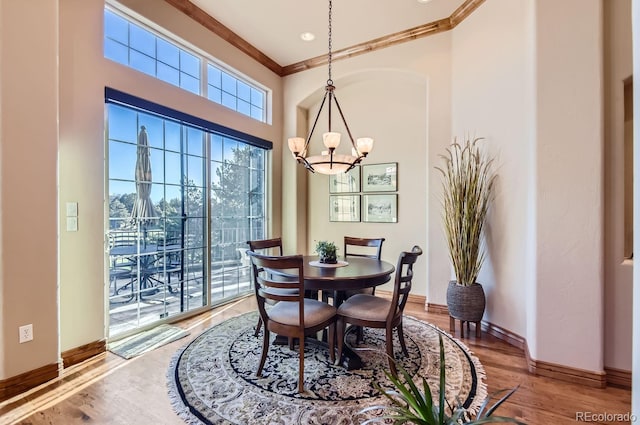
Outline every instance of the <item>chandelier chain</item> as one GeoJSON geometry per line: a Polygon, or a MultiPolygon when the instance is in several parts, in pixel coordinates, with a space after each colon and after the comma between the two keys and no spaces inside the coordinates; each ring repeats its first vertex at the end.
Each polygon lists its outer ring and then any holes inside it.
{"type": "Polygon", "coordinates": [[[333,85],[332,76],[332,0],[329,0],[328,23],[328,76],[327,85],[333,85]]]}

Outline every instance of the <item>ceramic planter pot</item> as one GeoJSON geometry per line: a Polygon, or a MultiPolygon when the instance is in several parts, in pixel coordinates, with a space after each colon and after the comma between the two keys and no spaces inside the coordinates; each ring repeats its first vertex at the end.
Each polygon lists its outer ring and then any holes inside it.
{"type": "Polygon", "coordinates": [[[469,286],[460,285],[455,281],[450,281],[447,290],[447,304],[450,316],[461,321],[474,322],[481,322],[484,313],[486,302],[485,294],[481,284],[475,283],[469,286]]]}
{"type": "Polygon", "coordinates": [[[319,259],[320,263],[332,264],[336,264],[337,262],[337,256],[334,252],[333,254],[323,254],[319,256],[319,259]]]}

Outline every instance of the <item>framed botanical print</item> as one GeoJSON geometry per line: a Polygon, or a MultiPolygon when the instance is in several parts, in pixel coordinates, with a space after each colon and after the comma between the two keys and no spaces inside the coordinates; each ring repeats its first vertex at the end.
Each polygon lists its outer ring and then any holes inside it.
{"type": "Polygon", "coordinates": [[[345,173],[330,175],[329,182],[330,185],[329,190],[330,193],[347,193],[360,192],[360,166],[356,166],[345,173]]]}
{"type": "Polygon", "coordinates": [[[364,165],[362,167],[362,192],[378,192],[397,191],[397,163],[388,163],[364,165]]]}
{"type": "Polygon", "coordinates": [[[398,219],[397,210],[397,194],[366,194],[362,196],[362,213],[364,222],[374,222],[397,223],[398,219]]]}
{"type": "Polygon", "coordinates": [[[329,198],[330,210],[329,217],[332,222],[360,222],[360,195],[331,195],[329,198]]]}

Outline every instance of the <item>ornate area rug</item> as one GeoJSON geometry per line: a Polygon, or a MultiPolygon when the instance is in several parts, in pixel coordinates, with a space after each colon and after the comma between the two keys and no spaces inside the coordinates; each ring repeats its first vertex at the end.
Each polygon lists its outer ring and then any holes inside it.
{"type": "MultiPolygon", "coordinates": [[[[383,411],[359,413],[364,407],[389,403],[372,385],[374,381],[386,388],[393,387],[384,374],[388,367],[385,351],[384,330],[364,328],[364,344],[355,345],[355,333],[347,332],[346,343],[357,351],[363,361],[363,369],[348,371],[344,368],[330,363],[326,347],[315,344],[305,344],[305,393],[297,393],[298,367],[298,347],[292,352],[287,346],[271,345],[261,379],[255,376],[261,353],[262,335],[257,338],[252,335],[257,321],[257,312],[251,312],[230,319],[204,332],[175,355],[167,372],[169,392],[174,411],[189,424],[345,424],[357,424],[383,411]]],[[[446,380],[446,397],[453,406],[458,400],[471,412],[475,413],[486,397],[483,367],[464,345],[433,325],[406,316],[403,325],[409,356],[405,358],[394,334],[394,352],[402,367],[421,382],[420,376],[427,378],[429,384],[436,395],[439,382],[439,351],[438,334],[442,334],[445,348],[446,380]]]]}

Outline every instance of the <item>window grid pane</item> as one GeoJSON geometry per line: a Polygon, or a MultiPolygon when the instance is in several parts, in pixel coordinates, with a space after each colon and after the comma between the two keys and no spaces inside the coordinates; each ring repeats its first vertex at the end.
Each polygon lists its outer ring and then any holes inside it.
{"type": "Polygon", "coordinates": [[[201,95],[212,101],[259,121],[265,122],[265,99],[266,91],[252,85],[248,82],[239,79],[210,63],[204,68],[201,65],[205,58],[197,54],[179,47],[170,41],[157,36],[145,28],[105,8],[104,13],[104,57],[137,70],[197,95],[201,95]],[[201,80],[207,81],[203,88],[207,90],[207,94],[201,93],[201,80]],[[202,77],[201,72],[207,74],[202,77]]]}

